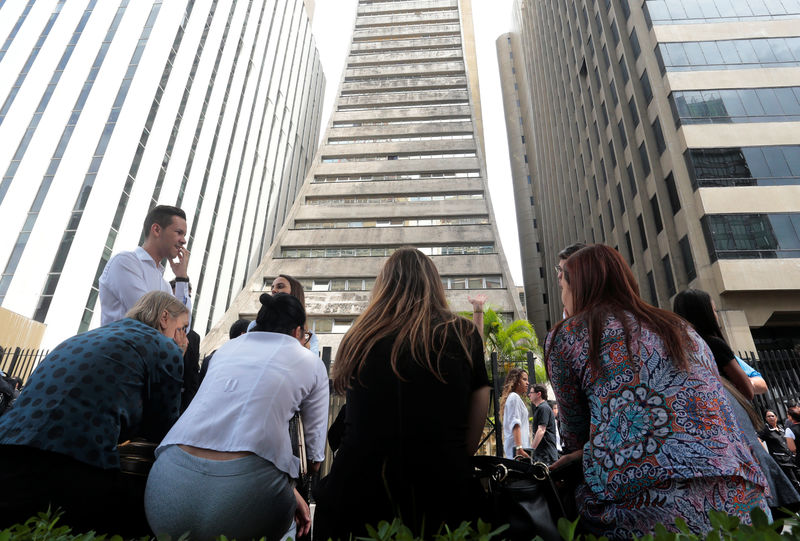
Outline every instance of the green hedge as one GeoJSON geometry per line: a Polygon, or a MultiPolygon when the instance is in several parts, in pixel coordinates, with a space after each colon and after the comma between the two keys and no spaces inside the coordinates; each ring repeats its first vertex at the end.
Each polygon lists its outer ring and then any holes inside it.
{"type": "MultiPolygon", "coordinates": [[[[669,532],[663,525],[657,525],[654,532],[640,538],[632,537],[636,541],[774,541],[779,540],[800,541],[800,515],[789,512],[789,518],[777,520],[770,524],[764,512],[755,508],[751,514],[752,525],[741,525],[739,519],[720,512],[710,511],[709,516],[714,529],[705,536],[691,534],[684,520],[677,517],[675,524],[680,533],[669,532]],[[794,527],[798,532],[791,532],[794,527]]],[[[74,534],[69,526],[60,524],[60,513],[47,511],[30,518],[25,522],[0,531],[0,541],[124,541],[120,535],[108,536],[93,533],[74,534]]],[[[459,527],[428,538],[429,541],[502,541],[507,525],[494,529],[479,519],[476,530],[470,523],[464,522],[459,527]]],[[[376,527],[367,526],[369,536],[357,539],[365,541],[425,541],[412,533],[398,518],[391,523],[383,521],[376,527]]],[[[607,541],[605,537],[585,536],[576,534],[578,521],[570,522],[562,518],[558,525],[563,541],[607,541]]],[[[157,536],[156,541],[171,541],[170,536],[157,536]]],[[[175,541],[188,541],[190,537],[186,534],[175,541]]],[[[222,535],[218,540],[229,541],[222,535]]],[[[537,537],[533,541],[542,539],[537,537]]]]}

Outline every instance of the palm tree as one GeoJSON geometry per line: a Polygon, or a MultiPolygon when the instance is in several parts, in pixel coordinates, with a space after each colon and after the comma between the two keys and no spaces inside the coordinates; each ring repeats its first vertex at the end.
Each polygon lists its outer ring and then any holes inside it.
{"type": "MultiPolygon", "coordinates": [[[[546,372],[542,360],[542,350],[539,344],[538,339],[530,322],[524,319],[519,319],[506,323],[495,310],[485,306],[484,313],[484,338],[487,357],[493,352],[497,353],[499,361],[503,363],[505,373],[513,366],[525,366],[527,359],[527,352],[532,352],[535,358],[534,375],[535,381],[543,383],[547,380],[546,372]]],[[[461,314],[471,319],[472,314],[465,312],[461,314]]]]}

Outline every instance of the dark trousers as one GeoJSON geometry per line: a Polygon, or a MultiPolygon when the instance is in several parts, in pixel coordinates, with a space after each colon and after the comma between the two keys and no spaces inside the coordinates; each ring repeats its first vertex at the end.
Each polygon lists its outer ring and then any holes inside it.
{"type": "Polygon", "coordinates": [[[0,529],[22,522],[42,511],[60,509],[64,513],[58,524],[70,526],[73,534],[93,531],[104,534],[120,534],[127,537],[149,535],[143,504],[146,478],[123,474],[118,470],[106,470],[88,465],[61,454],[24,446],[2,445],[0,449],[0,484],[4,489],[0,494],[0,529]]]}

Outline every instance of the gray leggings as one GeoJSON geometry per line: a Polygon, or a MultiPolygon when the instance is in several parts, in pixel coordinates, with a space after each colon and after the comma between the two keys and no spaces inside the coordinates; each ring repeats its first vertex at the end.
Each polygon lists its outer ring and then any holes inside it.
{"type": "Polygon", "coordinates": [[[268,541],[279,540],[289,528],[293,519],[296,504],[293,491],[293,483],[289,476],[268,461],[256,455],[225,461],[212,460],[196,457],[173,445],[161,451],[149,475],[145,495],[145,508],[149,524],[155,534],[169,534],[174,540],[187,531],[193,541],[212,539],[222,535],[242,541],[265,536],[268,541]]]}

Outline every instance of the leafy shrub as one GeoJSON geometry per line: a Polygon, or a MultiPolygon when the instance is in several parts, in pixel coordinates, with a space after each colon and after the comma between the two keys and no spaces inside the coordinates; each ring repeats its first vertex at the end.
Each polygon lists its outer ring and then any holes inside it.
{"type": "MultiPolygon", "coordinates": [[[[789,517],[769,523],[763,511],[755,508],[751,515],[752,525],[740,524],[739,518],[712,510],[709,515],[713,530],[704,536],[691,533],[684,520],[679,517],[674,523],[679,532],[670,532],[661,524],[657,525],[654,532],[639,538],[634,536],[632,541],[800,541],[800,514],[789,513],[789,517]]],[[[118,534],[109,537],[91,532],[83,534],[73,534],[69,526],[58,524],[62,513],[49,510],[29,519],[23,524],[17,524],[0,532],[0,541],[124,541],[118,534]]],[[[478,519],[476,530],[468,521],[452,530],[446,528],[444,532],[427,538],[427,541],[502,541],[507,525],[494,529],[488,524],[478,519]]],[[[357,541],[426,541],[416,535],[398,519],[391,522],[382,521],[375,527],[367,525],[368,537],[357,537],[357,541]]],[[[557,525],[563,541],[608,541],[605,537],[577,534],[578,520],[571,522],[562,518],[557,525]]],[[[158,536],[155,541],[170,541],[169,536],[158,536]]],[[[188,541],[190,537],[186,534],[175,541],[188,541]]],[[[223,535],[217,541],[228,541],[223,535]]],[[[537,535],[532,541],[542,541],[537,535]]],[[[146,537],[139,541],[147,541],[146,537]]]]}

